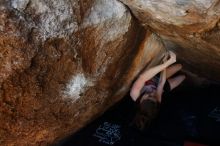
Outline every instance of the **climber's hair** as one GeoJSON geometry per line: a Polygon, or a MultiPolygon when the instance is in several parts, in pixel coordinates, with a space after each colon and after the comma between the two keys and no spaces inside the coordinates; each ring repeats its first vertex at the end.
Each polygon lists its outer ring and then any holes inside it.
{"type": "Polygon", "coordinates": [[[154,97],[150,94],[146,93],[142,93],[139,99],[139,102],[142,97],[147,95],[148,97],[148,98],[138,103],[137,112],[134,119],[133,123],[139,130],[143,130],[151,125],[152,122],[156,117],[158,113],[160,105],[156,100],[152,100],[156,97],[154,97]]]}

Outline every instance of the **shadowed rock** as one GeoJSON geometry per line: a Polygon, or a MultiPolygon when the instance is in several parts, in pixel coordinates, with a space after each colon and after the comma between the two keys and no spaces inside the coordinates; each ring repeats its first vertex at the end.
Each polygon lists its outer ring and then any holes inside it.
{"type": "Polygon", "coordinates": [[[121,99],[128,91],[133,80],[144,69],[159,63],[164,52],[168,49],[174,50],[187,69],[199,75],[215,81],[219,81],[220,62],[219,51],[219,1],[189,1],[181,0],[175,1],[131,0],[120,0],[124,3],[115,0],[32,0],[0,0],[0,145],[48,145],[78,130],[100,115],[109,107],[121,99]]]}

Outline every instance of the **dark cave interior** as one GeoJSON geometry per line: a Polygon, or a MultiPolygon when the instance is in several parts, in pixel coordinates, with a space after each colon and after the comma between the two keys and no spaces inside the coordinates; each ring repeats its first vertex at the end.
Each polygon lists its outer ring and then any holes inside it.
{"type": "Polygon", "coordinates": [[[136,104],[133,102],[128,94],[117,104],[112,107],[99,118],[76,133],[64,139],[57,144],[59,146],[71,146],[69,145],[85,146],[89,144],[96,146],[108,146],[106,145],[119,146],[137,145],[139,146],[143,145],[158,146],[196,146],[219,145],[220,125],[220,104],[219,91],[220,85],[216,84],[207,84],[203,86],[192,86],[191,82],[186,80],[181,86],[170,92],[163,95],[163,97],[159,114],[150,126],[141,131],[136,128],[132,123],[137,109],[136,104]]]}

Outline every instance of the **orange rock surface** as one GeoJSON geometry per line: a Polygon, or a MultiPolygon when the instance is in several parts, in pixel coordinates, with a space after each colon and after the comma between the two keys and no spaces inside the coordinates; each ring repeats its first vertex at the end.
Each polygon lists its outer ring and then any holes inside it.
{"type": "Polygon", "coordinates": [[[0,0],[0,145],[46,145],[54,143],[68,135],[75,132],[102,114],[105,110],[118,101],[128,92],[132,82],[143,69],[157,64],[164,52],[170,49],[175,51],[187,70],[214,81],[220,81],[219,32],[219,1],[195,1],[178,0],[168,4],[164,1],[160,3],[152,0],[112,0],[87,0],[73,1],[57,0],[0,0]]]}

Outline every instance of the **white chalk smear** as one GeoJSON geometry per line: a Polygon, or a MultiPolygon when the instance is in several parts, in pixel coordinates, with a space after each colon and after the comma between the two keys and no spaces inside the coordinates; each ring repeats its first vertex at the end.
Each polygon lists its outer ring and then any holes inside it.
{"type": "Polygon", "coordinates": [[[73,77],[67,84],[65,90],[63,92],[65,100],[66,99],[72,99],[70,100],[75,101],[80,98],[80,94],[84,92],[85,91],[87,87],[92,86],[93,86],[93,84],[91,80],[85,77],[83,73],[79,73],[74,76],[73,77]]]}
{"type": "Polygon", "coordinates": [[[119,19],[125,15],[127,10],[126,11],[126,7],[121,3],[116,0],[95,0],[95,1],[92,7],[88,12],[87,15],[83,21],[83,27],[87,27],[93,25],[99,24],[105,22],[103,21],[114,19],[114,18],[119,19]]]}

